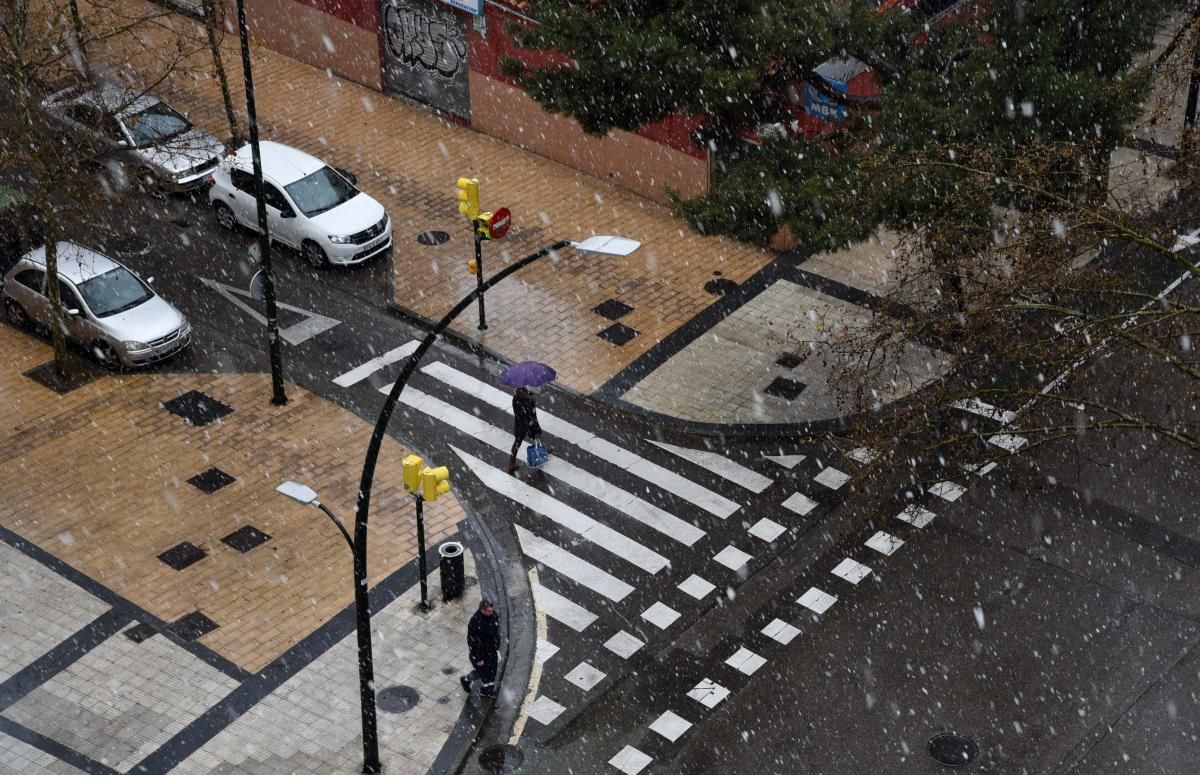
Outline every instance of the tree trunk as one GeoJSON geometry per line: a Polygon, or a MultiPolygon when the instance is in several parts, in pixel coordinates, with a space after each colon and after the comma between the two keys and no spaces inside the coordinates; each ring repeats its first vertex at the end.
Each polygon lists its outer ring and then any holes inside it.
{"type": "Polygon", "coordinates": [[[77,63],[84,78],[90,78],[91,73],[86,50],[84,44],[83,25],[77,0],[69,0],[69,5],[74,36],[73,42],[78,58],[77,63]]]}
{"type": "Polygon", "coordinates": [[[220,20],[217,14],[217,3],[212,0],[202,0],[202,5],[204,16],[204,24],[217,78],[220,85],[229,131],[231,151],[241,144],[240,133],[236,115],[233,105],[228,81],[220,51],[220,42],[217,34],[216,27],[220,20]]]}

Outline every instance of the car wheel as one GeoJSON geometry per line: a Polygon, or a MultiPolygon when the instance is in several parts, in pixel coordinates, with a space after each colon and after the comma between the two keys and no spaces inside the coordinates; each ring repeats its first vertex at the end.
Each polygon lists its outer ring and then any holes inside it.
{"type": "Polygon", "coordinates": [[[5,310],[8,321],[16,328],[23,329],[29,325],[30,321],[27,314],[21,305],[16,300],[9,298],[5,298],[5,310]]]}
{"type": "Polygon", "coordinates": [[[121,365],[121,361],[114,348],[108,342],[101,340],[94,342],[91,349],[98,361],[106,368],[110,370],[117,370],[121,365]]]}
{"type": "Polygon", "coordinates": [[[314,268],[322,268],[327,264],[328,260],[326,254],[322,248],[314,242],[310,241],[305,241],[302,246],[302,254],[305,260],[314,268]]]}
{"type": "Polygon", "coordinates": [[[214,209],[217,221],[223,228],[232,231],[236,231],[237,225],[236,219],[232,211],[228,206],[221,202],[214,203],[214,209]]]}

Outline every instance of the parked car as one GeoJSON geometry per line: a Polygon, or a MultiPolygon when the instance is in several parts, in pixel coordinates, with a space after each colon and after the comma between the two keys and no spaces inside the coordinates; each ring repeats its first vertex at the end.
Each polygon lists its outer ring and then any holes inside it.
{"type": "MultiPolygon", "coordinates": [[[[67,338],[88,350],[108,368],[141,366],[161,361],[180,352],[190,343],[192,330],[185,317],[125,266],[95,251],[71,242],[57,242],[57,256],[60,296],[65,313],[67,338]]],[[[8,321],[19,328],[34,324],[47,329],[51,323],[51,306],[46,294],[46,250],[44,246],[25,254],[5,275],[1,292],[8,321]]]]}
{"type": "Polygon", "coordinates": [[[185,116],[157,97],[114,84],[93,85],[71,86],[43,99],[42,106],[55,122],[74,135],[87,139],[102,153],[109,153],[130,167],[140,184],[170,192],[181,192],[205,187],[225,148],[216,137],[192,125],[185,116]]]}
{"type": "Polygon", "coordinates": [[[43,229],[39,218],[27,196],[18,189],[0,185],[0,272],[6,270],[25,252],[44,243],[43,229]]]}
{"type": "MultiPolygon", "coordinates": [[[[308,154],[285,145],[269,141],[260,143],[268,230],[271,239],[298,250],[313,267],[329,264],[347,265],[361,263],[385,252],[392,245],[391,224],[383,206],[373,198],[357,189],[351,177],[308,154]]],[[[221,161],[213,176],[209,197],[219,224],[234,230],[239,224],[257,232],[258,222],[250,146],[246,145],[221,161]]]]}

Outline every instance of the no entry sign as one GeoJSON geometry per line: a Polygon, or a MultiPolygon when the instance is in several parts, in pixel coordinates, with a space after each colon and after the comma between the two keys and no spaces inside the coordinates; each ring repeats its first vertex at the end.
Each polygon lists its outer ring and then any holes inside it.
{"type": "Polygon", "coordinates": [[[511,222],[511,212],[506,208],[499,208],[492,216],[489,225],[489,235],[493,240],[503,238],[508,232],[511,222]]]}

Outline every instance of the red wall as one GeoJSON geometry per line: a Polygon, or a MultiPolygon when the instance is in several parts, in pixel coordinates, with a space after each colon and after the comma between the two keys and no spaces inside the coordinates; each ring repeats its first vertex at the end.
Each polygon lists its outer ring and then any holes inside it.
{"type": "Polygon", "coordinates": [[[378,30],[380,22],[380,0],[296,0],[298,2],[352,24],[368,31],[374,32],[378,30]]]}

